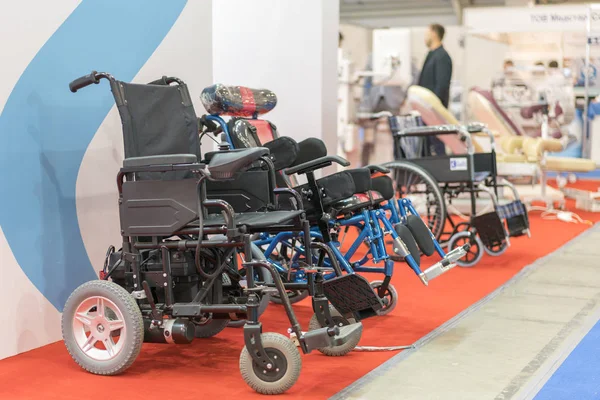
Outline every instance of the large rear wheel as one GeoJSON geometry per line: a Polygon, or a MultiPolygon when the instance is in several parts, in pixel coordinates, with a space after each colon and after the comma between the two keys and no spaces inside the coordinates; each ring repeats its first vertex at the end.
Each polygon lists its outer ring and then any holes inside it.
{"type": "Polygon", "coordinates": [[[74,291],[66,302],[62,317],[62,328],[63,338],[68,351],[72,357],[83,369],[94,374],[103,375],[116,375],[126,370],[134,361],[140,352],[144,336],[144,327],[142,315],[136,301],[124,288],[112,282],[103,280],[94,280],[80,286],[74,291]]]}
{"type": "Polygon", "coordinates": [[[419,166],[409,161],[400,160],[384,164],[384,166],[392,170],[395,184],[395,188],[398,198],[406,198],[410,199],[413,206],[421,218],[436,238],[439,240],[443,231],[447,214],[444,196],[437,182],[430,173],[419,166]]]}

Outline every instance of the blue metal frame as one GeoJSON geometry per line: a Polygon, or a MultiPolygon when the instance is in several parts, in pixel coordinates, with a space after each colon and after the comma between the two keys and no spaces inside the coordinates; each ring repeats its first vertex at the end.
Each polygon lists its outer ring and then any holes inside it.
{"type": "MultiPolygon", "coordinates": [[[[397,199],[397,206],[394,201],[389,201],[384,205],[377,209],[364,210],[349,218],[329,221],[331,226],[337,225],[342,227],[351,226],[359,228],[360,232],[358,236],[344,255],[341,251],[339,242],[333,241],[326,243],[344,271],[350,274],[357,272],[374,273],[381,273],[388,277],[393,276],[394,262],[390,259],[385,246],[385,235],[389,234],[395,240],[400,239],[393,226],[398,223],[405,223],[407,216],[407,211],[414,215],[419,216],[409,199],[397,199]],[[361,245],[367,243],[368,250],[364,257],[354,262],[350,261],[361,245]],[[369,257],[375,263],[384,262],[383,267],[365,266],[369,261],[369,257]]],[[[304,282],[305,276],[297,262],[300,256],[305,255],[305,249],[300,245],[291,243],[294,238],[302,237],[303,233],[284,232],[271,236],[263,233],[254,243],[262,250],[265,245],[264,255],[275,267],[281,274],[290,272],[286,267],[272,258],[273,253],[279,245],[294,249],[294,255],[290,261],[294,275],[293,282],[304,282]]],[[[228,143],[234,148],[226,122],[219,115],[208,115],[207,119],[218,123],[221,127],[228,143]]],[[[413,256],[409,254],[404,258],[408,265],[417,275],[421,275],[421,271],[413,256]]],[[[324,240],[317,226],[311,228],[310,234],[313,239],[324,240]]],[[[443,259],[446,255],[432,233],[435,249],[443,259]]],[[[335,278],[335,273],[324,274],[325,279],[335,278]]],[[[324,260],[324,266],[331,266],[330,261],[324,260]]]]}
{"type": "Polygon", "coordinates": [[[226,121],[217,114],[213,114],[211,115],[207,115],[206,118],[207,120],[216,122],[220,125],[222,129],[226,139],[229,145],[233,148],[233,146],[226,121]]]}

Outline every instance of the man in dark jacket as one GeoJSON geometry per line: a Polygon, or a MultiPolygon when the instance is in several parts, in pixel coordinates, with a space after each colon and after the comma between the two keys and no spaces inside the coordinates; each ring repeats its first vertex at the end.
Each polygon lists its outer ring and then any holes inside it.
{"type": "MultiPolygon", "coordinates": [[[[448,53],[444,48],[442,43],[445,32],[445,28],[439,24],[431,24],[425,35],[425,44],[430,49],[427,55],[419,78],[418,85],[426,88],[432,91],[440,100],[443,105],[447,108],[449,103],[450,85],[452,74],[452,61],[448,53]]],[[[444,154],[444,144],[438,139],[432,136],[429,141],[430,149],[433,154],[444,154]]]]}
{"type": "Polygon", "coordinates": [[[426,33],[425,38],[425,43],[429,50],[426,58],[419,78],[418,85],[426,88],[432,91],[441,101],[446,108],[449,102],[449,95],[450,83],[452,75],[452,60],[443,46],[442,42],[445,32],[444,27],[438,24],[432,24],[426,33]]]}

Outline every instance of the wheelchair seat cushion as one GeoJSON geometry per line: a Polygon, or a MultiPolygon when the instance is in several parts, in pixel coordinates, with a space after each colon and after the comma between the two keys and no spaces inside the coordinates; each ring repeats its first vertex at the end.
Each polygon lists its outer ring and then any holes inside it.
{"type": "Polygon", "coordinates": [[[216,84],[204,89],[201,94],[201,100],[207,112],[211,114],[231,116],[248,117],[264,114],[272,110],[277,105],[277,97],[273,92],[265,89],[255,89],[239,86],[228,86],[221,84],[216,84]]]}
{"type": "MultiPolygon", "coordinates": [[[[237,226],[245,226],[252,231],[267,231],[270,229],[268,228],[295,225],[294,221],[305,212],[302,210],[295,210],[291,211],[277,211],[259,212],[237,213],[235,215],[235,221],[237,226]]],[[[226,224],[224,217],[220,214],[210,214],[204,221],[204,226],[222,226],[226,224]]]]}

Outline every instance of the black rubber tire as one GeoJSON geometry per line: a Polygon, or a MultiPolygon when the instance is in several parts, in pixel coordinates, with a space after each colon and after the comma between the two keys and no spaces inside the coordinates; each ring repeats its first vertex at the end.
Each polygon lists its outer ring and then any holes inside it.
{"type": "MultiPolygon", "coordinates": [[[[327,356],[337,357],[346,355],[358,345],[362,335],[362,328],[354,333],[350,340],[342,345],[329,347],[317,348],[318,351],[327,356]]],[[[332,305],[329,305],[329,311],[335,323],[342,326],[348,325],[357,322],[354,318],[345,319],[332,305]]],[[[310,331],[322,328],[317,318],[316,314],[313,314],[309,322],[309,331],[310,331]]]]}
{"type": "MultiPolygon", "coordinates": [[[[436,204],[439,209],[437,217],[441,219],[435,223],[431,230],[435,238],[439,240],[442,235],[446,221],[447,212],[444,195],[440,188],[438,183],[428,171],[410,161],[402,160],[384,163],[383,166],[397,173],[403,171],[419,177],[420,180],[427,184],[433,195],[436,204]]],[[[402,193],[402,195],[411,194],[409,193],[402,193]]],[[[398,191],[397,182],[396,183],[396,190],[398,191]]],[[[421,219],[425,216],[421,215],[421,219]]]]}
{"type": "Polygon", "coordinates": [[[302,360],[299,352],[294,343],[289,339],[281,334],[268,332],[261,334],[262,345],[268,355],[270,351],[277,351],[284,359],[286,369],[283,375],[278,379],[274,381],[266,381],[261,378],[255,369],[254,361],[246,347],[242,350],[239,362],[239,366],[242,377],[247,384],[258,393],[268,395],[274,395],[284,393],[294,385],[298,379],[302,365],[302,360]]]}
{"type": "Polygon", "coordinates": [[[407,226],[412,234],[418,246],[423,253],[427,256],[431,256],[435,252],[435,248],[433,240],[431,236],[431,232],[425,224],[422,219],[414,215],[409,215],[407,218],[407,226]]]}
{"type": "Polygon", "coordinates": [[[492,248],[488,247],[489,246],[484,245],[484,249],[485,253],[491,256],[499,256],[505,253],[509,246],[507,242],[505,240],[500,246],[492,248]]]}
{"type": "Polygon", "coordinates": [[[62,336],[70,356],[85,370],[96,375],[115,375],[121,373],[130,367],[139,354],[144,338],[144,325],[141,312],[135,299],[122,287],[112,282],[103,280],[94,280],[81,285],[71,294],[65,305],[62,316],[62,336]],[[119,340],[125,340],[122,350],[113,358],[103,361],[95,360],[84,353],[76,341],[73,326],[73,319],[80,304],[87,299],[96,296],[102,296],[113,302],[123,315],[126,337],[119,340]]]}
{"type": "Polygon", "coordinates": [[[421,253],[415,240],[409,228],[401,224],[396,224],[395,228],[396,232],[402,241],[406,246],[418,266],[420,266],[421,253]]]}
{"type": "MultiPolygon", "coordinates": [[[[389,282],[387,291],[385,293],[384,297],[389,299],[387,304],[385,304],[383,308],[379,311],[378,310],[378,315],[386,315],[393,311],[396,307],[398,302],[398,295],[397,291],[393,285],[389,282]]],[[[374,281],[370,283],[370,284],[374,291],[378,294],[378,289],[383,283],[383,281],[379,280],[378,281],[374,281]]]]}
{"type": "Polygon", "coordinates": [[[463,245],[467,242],[471,244],[468,252],[464,257],[456,261],[456,264],[461,267],[469,268],[475,266],[481,259],[484,253],[484,246],[478,235],[468,231],[462,231],[452,236],[448,242],[448,251],[451,251],[459,246],[463,245]]]}

